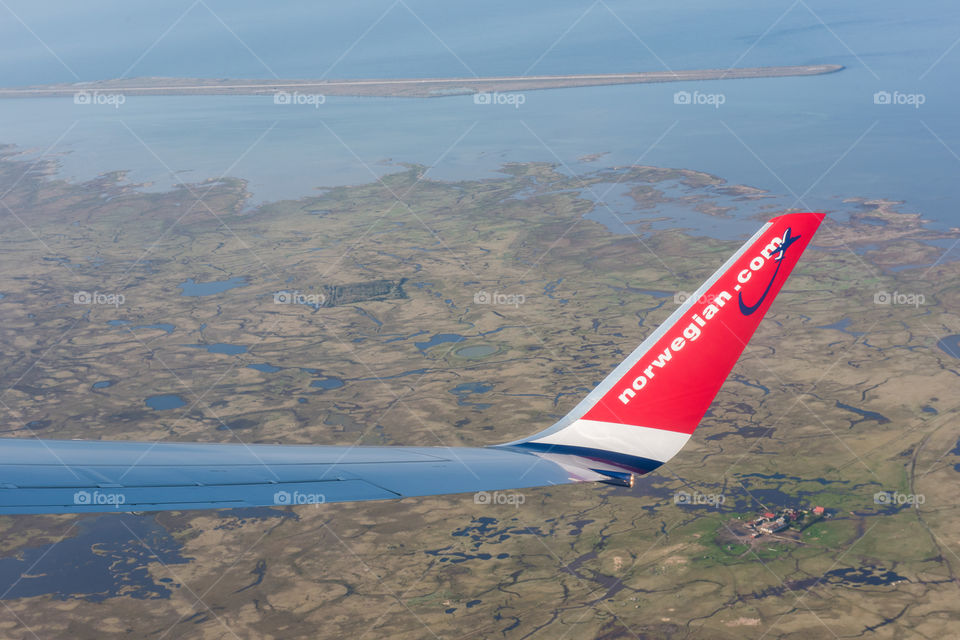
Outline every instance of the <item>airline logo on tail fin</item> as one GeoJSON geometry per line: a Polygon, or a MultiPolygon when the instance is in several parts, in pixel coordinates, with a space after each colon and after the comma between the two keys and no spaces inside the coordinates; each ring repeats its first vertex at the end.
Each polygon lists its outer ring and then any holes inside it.
{"type": "Polygon", "coordinates": [[[647,469],[667,460],[678,451],[697,427],[758,325],[823,220],[823,213],[797,213],[780,216],[767,223],[568,415],[551,428],[515,444],[539,451],[586,456],[593,460],[612,460],[631,457],[636,463],[631,467],[647,469]]]}
{"type": "MultiPolygon", "coordinates": [[[[740,313],[745,316],[751,315],[762,306],[777,279],[782,261],[788,247],[801,237],[796,235],[791,236],[791,228],[788,227],[781,238],[775,236],[750,262],[748,268],[744,268],[737,274],[736,281],[732,288],[738,295],[740,313]],[[743,286],[751,280],[754,274],[762,271],[770,272],[769,279],[758,300],[752,305],[745,304],[743,296],[743,286]],[[762,269],[772,257],[776,264],[775,268],[762,269]]],[[[658,368],[662,370],[668,361],[673,360],[673,354],[677,353],[687,345],[701,338],[709,322],[720,316],[720,312],[731,298],[730,292],[725,289],[707,295],[706,303],[701,309],[690,316],[691,322],[684,328],[675,330],[673,340],[669,340],[662,353],[655,351],[649,365],[627,386],[622,389],[618,397],[622,404],[629,404],[639,391],[645,390],[648,380],[653,380],[658,368]]]]}
{"type": "Polygon", "coordinates": [[[696,427],[822,220],[822,214],[789,214],[772,220],[725,265],[665,324],[663,334],[641,354],[634,353],[636,361],[611,389],[583,415],[584,419],[692,433],[696,427]]]}
{"type": "MultiPolygon", "coordinates": [[[[739,306],[742,314],[746,315],[750,315],[756,311],[766,298],[779,272],[781,261],[787,249],[801,237],[799,236],[791,236],[791,229],[789,226],[784,233],[783,239],[775,238],[766,249],[775,244],[776,248],[763,256],[767,258],[773,257],[777,262],[776,268],[771,275],[770,280],[759,300],[753,305],[744,304],[742,291],[739,295],[739,306]]],[[[749,278],[749,272],[745,272],[748,278],[749,278]]]]}

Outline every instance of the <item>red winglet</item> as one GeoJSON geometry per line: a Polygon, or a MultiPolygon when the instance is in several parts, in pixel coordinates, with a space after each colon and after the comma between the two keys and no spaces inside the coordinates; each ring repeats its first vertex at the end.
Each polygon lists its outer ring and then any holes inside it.
{"type": "Polygon", "coordinates": [[[825,217],[820,213],[794,213],[773,218],[698,291],[689,306],[658,329],[661,334],[650,347],[640,354],[634,353],[637,360],[582,418],[588,420],[656,428],[690,434],[694,431],[766,312],[825,217]]]}

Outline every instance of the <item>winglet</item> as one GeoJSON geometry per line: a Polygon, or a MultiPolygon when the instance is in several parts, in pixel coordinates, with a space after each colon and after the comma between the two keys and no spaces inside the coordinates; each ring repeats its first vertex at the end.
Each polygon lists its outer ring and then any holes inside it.
{"type": "Polygon", "coordinates": [[[501,446],[517,447],[556,459],[564,456],[566,463],[587,468],[606,476],[617,472],[646,473],[672,458],[685,444],[702,419],[726,378],[824,218],[823,213],[791,213],[771,219],[634,351],[565,417],[548,429],[530,437],[501,446]]]}

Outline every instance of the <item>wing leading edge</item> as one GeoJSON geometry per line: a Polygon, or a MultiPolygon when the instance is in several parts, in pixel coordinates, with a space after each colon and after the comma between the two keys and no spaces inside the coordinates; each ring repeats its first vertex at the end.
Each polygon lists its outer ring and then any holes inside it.
{"type": "Polygon", "coordinates": [[[550,428],[522,440],[489,447],[372,447],[124,442],[0,438],[0,514],[179,510],[346,502],[471,492],[488,492],[589,481],[625,484],[663,464],[679,451],[692,434],[762,318],[823,219],[823,214],[799,213],[780,216],[767,223],[704,284],[566,416],[550,428]]]}

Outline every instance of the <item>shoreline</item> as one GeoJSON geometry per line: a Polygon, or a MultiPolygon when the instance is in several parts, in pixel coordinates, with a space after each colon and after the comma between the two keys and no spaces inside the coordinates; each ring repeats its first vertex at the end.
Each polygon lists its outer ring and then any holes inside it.
{"type": "Polygon", "coordinates": [[[504,92],[629,84],[723,80],[824,75],[844,70],[843,65],[798,65],[742,68],[640,72],[631,73],[484,77],[480,78],[433,78],[330,80],[151,78],[113,79],[89,82],[52,84],[0,89],[0,98],[76,97],[84,92],[115,93],[131,96],[242,95],[272,95],[282,92],[313,92],[331,96],[374,97],[440,97],[491,92],[504,92]]]}

